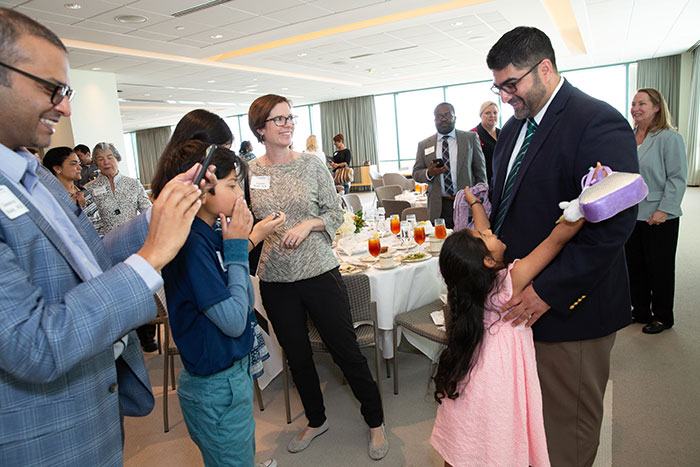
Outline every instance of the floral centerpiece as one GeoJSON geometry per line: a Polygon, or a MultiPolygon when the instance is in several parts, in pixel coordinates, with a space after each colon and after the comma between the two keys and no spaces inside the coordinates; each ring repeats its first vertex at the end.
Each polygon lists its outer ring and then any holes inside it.
{"type": "Polygon", "coordinates": [[[338,229],[336,234],[340,236],[345,236],[350,234],[355,231],[355,225],[354,221],[355,215],[348,212],[344,212],[344,221],[338,229]]]}
{"type": "Polygon", "coordinates": [[[366,225],[366,221],[363,218],[363,213],[361,209],[360,210],[359,209],[354,217],[354,224],[355,228],[354,232],[359,233],[361,229],[362,228],[366,225]]]}

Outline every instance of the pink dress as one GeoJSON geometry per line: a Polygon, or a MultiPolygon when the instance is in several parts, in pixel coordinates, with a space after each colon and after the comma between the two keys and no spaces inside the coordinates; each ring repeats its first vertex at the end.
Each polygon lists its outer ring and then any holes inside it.
{"type": "Polygon", "coordinates": [[[550,466],[547,449],[542,410],[542,399],[537,371],[532,330],[521,325],[514,329],[510,323],[502,323],[496,310],[512,296],[511,265],[500,272],[496,287],[487,301],[484,320],[485,330],[478,361],[471,371],[466,389],[463,380],[458,387],[460,394],[456,400],[444,399],[439,406],[430,444],[440,453],[444,460],[453,466],[534,467],[550,466]]]}

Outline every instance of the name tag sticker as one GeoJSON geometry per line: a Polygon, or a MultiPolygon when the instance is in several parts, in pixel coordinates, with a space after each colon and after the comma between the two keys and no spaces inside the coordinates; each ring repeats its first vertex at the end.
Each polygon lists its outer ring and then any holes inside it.
{"type": "Polygon", "coordinates": [[[425,148],[425,152],[424,153],[425,155],[429,155],[435,152],[435,148],[434,146],[430,146],[430,147],[425,148]]]}
{"type": "Polygon", "coordinates": [[[29,211],[24,204],[13,194],[7,186],[2,185],[0,188],[0,210],[11,220],[12,220],[29,211]]]}
{"type": "Polygon", "coordinates": [[[107,194],[107,188],[105,187],[97,187],[93,190],[93,194],[96,195],[102,195],[107,194]]]}
{"type": "Polygon", "coordinates": [[[251,179],[251,189],[255,189],[268,190],[270,187],[270,178],[267,176],[253,176],[251,179]]]}

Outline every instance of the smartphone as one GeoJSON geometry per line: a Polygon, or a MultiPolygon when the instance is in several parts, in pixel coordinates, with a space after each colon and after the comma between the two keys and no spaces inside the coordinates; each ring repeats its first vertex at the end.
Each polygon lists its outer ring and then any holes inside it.
{"type": "Polygon", "coordinates": [[[194,185],[198,187],[205,174],[208,166],[209,166],[214,153],[218,147],[217,145],[210,145],[208,148],[201,168],[195,179],[194,185]]]}
{"type": "Polygon", "coordinates": [[[273,218],[273,220],[278,218],[280,217],[280,213],[279,212],[275,212],[273,218]]]}
{"type": "Polygon", "coordinates": [[[436,167],[439,168],[443,167],[444,165],[444,161],[441,159],[433,159],[432,162],[437,164],[436,167]]]}

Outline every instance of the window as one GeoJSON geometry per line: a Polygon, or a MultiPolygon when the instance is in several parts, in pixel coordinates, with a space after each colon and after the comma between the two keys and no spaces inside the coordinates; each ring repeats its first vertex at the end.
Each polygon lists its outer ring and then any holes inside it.
{"type": "Polygon", "coordinates": [[[132,174],[138,179],[140,180],[140,175],[138,161],[138,156],[137,145],[135,139],[135,132],[123,133],[124,150],[123,159],[127,166],[127,173],[132,174]]]}
{"type": "Polygon", "coordinates": [[[492,81],[482,82],[446,87],[446,101],[450,103],[455,107],[455,112],[457,117],[456,128],[463,130],[470,130],[480,123],[479,110],[483,102],[488,101],[499,103],[498,97],[490,89],[492,81]]]}
{"type": "Polygon", "coordinates": [[[605,101],[616,109],[624,116],[628,116],[627,91],[627,69],[626,65],[612,66],[593,68],[562,72],[562,75],[575,87],[595,98],[605,101]]]}
{"type": "Polygon", "coordinates": [[[376,114],[377,130],[378,168],[381,173],[391,172],[395,172],[399,169],[398,156],[395,105],[394,94],[387,94],[374,97],[376,114]]]}
{"type": "Polygon", "coordinates": [[[399,168],[413,167],[415,161],[417,145],[422,140],[436,133],[434,118],[434,110],[436,106],[445,100],[443,88],[434,88],[416,91],[396,94],[396,112],[397,118],[399,155],[398,162],[399,168]]]}

